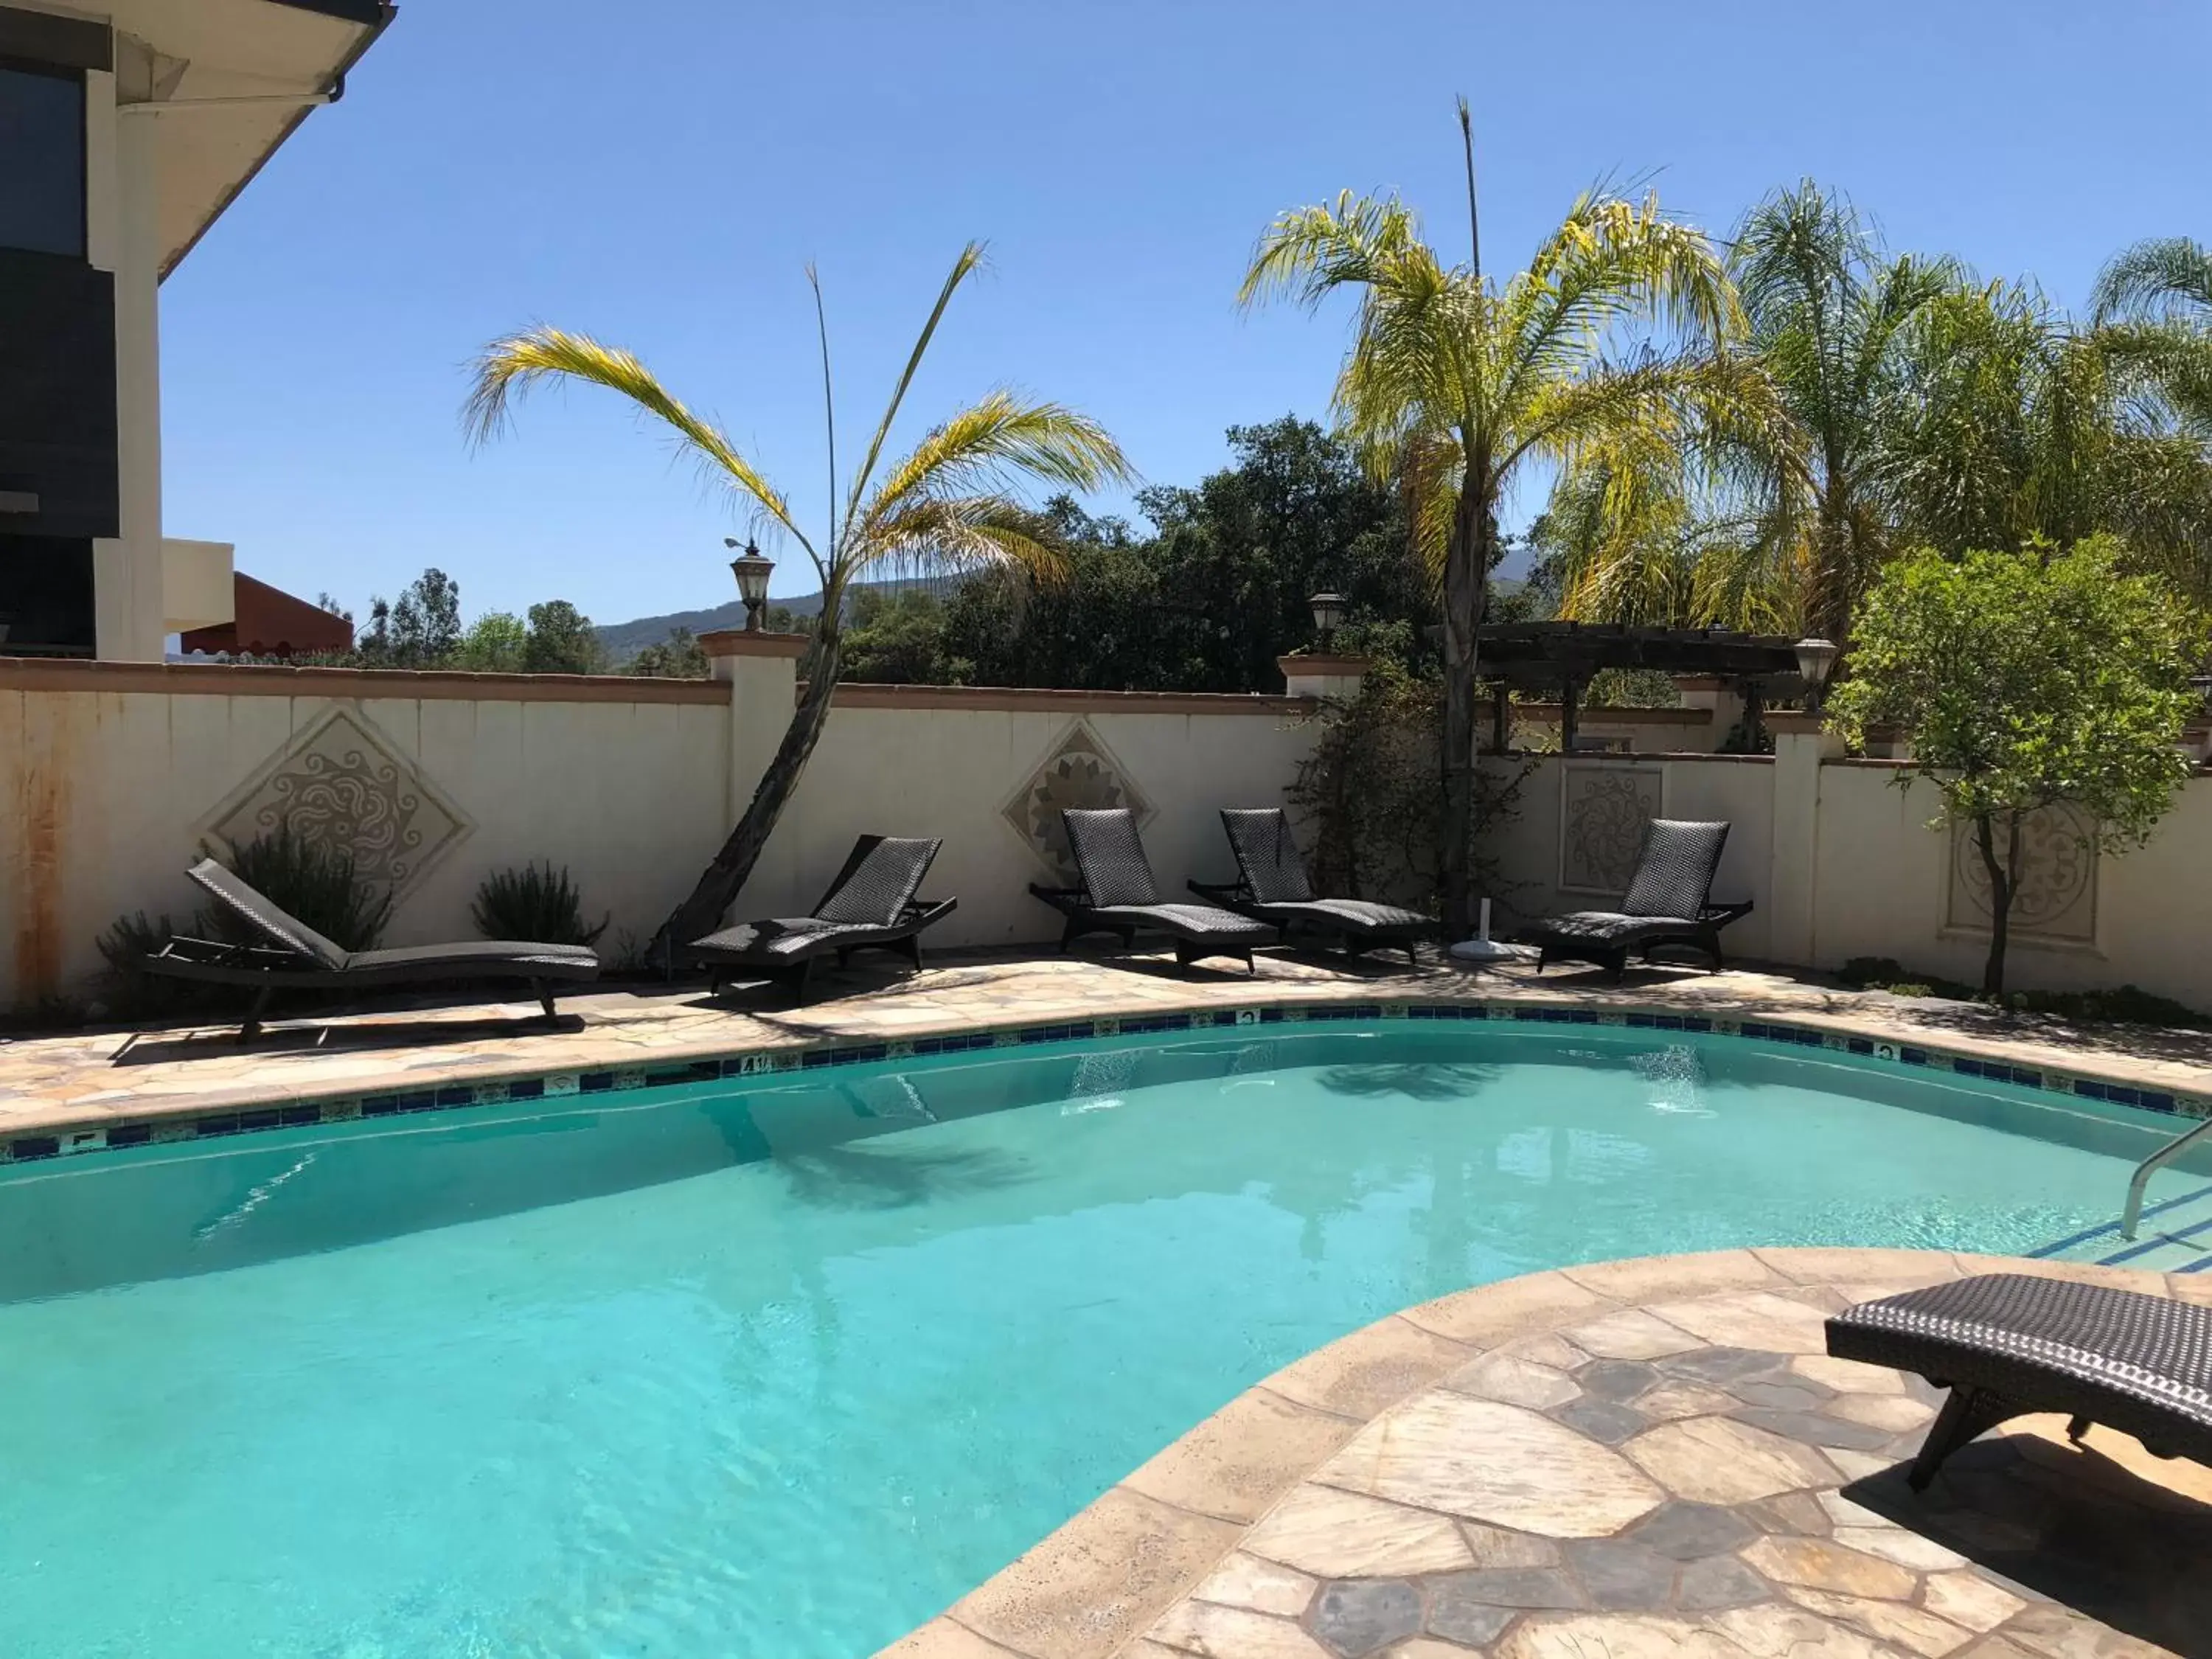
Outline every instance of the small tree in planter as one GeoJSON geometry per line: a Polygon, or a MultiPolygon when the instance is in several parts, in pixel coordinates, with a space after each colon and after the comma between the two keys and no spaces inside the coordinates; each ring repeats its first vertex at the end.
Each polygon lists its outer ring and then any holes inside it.
{"type": "Polygon", "coordinates": [[[1991,929],[1983,990],[2002,993],[2009,920],[2023,869],[2023,821],[2039,809],[2069,805],[2093,827],[2085,836],[2099,853],[2113,856],[2145,842],[2190,768],[2177,745],[2185,720],[2200,700],[2187,684],[2205,648],[2203,624],[2160,580],[2122,572],[2118,543],[2097,537],[2062,555],[2036,545],[2018,553],[1970,552],[1955,561],[1927,550],[1893,561],[1878,580],[1855,620],[1849,678],[1830,700],[1830,713],[1849,736],[1861,737],[1869,724],[1895,725],[1910,740],[1914,764],[1898,781],[1926,778],[1942,795],[1945,822],[1967,824],[1991,891],[1991,929]]]}

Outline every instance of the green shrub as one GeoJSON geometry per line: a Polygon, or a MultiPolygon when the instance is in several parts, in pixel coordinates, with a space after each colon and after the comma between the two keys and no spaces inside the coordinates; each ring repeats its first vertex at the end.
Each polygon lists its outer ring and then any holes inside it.
{"type": "Polygon", "coordinates": [[[1878,990],[1900,996],[1978,1002],[2020,1012],[2049,1016],[2075,1024],[2127,1024],[2191,1029],[2212,1029],[2212,1017],[2129,983],[2118,988],[2069,992],[2042,990],[2013,991],[1998,999],[1961,982],[1909,971],[1893,959],[1884,957],[1853,957],[1839,969],[1838,979],[1853,988],[1878,990]]]}
{"type": "Polygon", "coordinates": [[[178,934],[205,938],[210,923],[204,913],[196,913],[181,928],[165,913],[154,921],[142,911],[118,916],[94,942],[107,967],[103,1000],[110,1012],[125,1019],[156,1018],[191,1006],[201,999],[204,987],[145,972],[139,964],[178,934]]]}
{"type": "MultiPolygon", "coordinates": [[[[392,907],[392,895],[360,878],[350,853],[312,839],[283,821],[237,848],[229,866],[236,875],[286,911],[346,951],[374,949],[388,925],[392,907]]],[[[248,943],[266,942],[242,920],[219,910],[213,920],[224,938],[248,943]]]]}
{"type": "Polygon", "coordinates": [[[566,866],[540,866],[534,861],[520,868],[495,871],[479,885],[471,912],[480,933],[486,938],[533,942],[592,945],[605,932],[610,918],[605,915],[596,926],[585,926],[580,893],[572,883],[566,866]]]}

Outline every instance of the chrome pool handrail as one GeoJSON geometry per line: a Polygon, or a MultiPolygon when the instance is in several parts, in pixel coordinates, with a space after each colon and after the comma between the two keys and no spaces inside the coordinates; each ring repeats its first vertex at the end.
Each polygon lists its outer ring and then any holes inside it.
{"type": "Polygon", "coordinates": [[[2131,1241],[2136,1237],[2148,1180],[2154,1171],[2174,1159],[2197,1141],[2212,1135],[2212,1118],[2208,1118],[2145,1158],[2132,1175],[2120,1227],[2122,1238],[2131,1241]]]}

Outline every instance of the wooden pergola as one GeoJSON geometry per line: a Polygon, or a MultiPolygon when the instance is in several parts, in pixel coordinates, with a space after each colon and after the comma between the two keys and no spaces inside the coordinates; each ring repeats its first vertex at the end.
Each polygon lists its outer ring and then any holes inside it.
{"type": "Polygon", "coordinates": [[[1763,702],[1769,695],[1796,696],[1803,690],[1793,637],[1757,635],[1716,629],[1703,630],[1553,621],[1490,623],[1478,629],[1477,678],[1493,686],[1493,748],[1505,748],[1510,693],[1513,689],[1557,691],[1561,706],[1561,751],[1573,750],[1580,693],[1595,674],[1607,669],[1650,670],[1674,675],[1708,676],[1734,682],[1744,697],[1749,726],[1755,733],[1763,702]]]}

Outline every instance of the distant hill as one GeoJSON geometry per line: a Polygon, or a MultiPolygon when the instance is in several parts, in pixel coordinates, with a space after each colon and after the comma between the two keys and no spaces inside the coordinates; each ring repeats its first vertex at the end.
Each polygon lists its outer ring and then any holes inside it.
{"type": "MultiPolygon", "coordinates": [[[[670,613],[599,626],[596,630],[614,665],[624,665],[646,646],[664,641],[672,630],[681,628],[696,634],[722,629],[742,629],[746,615],[742,601],[734,600],[714,609],[670,613]]],[[[919,587],[946,599],[964,579],[957,575],[916,579],[895,579],[858,585],[848,593],[848,606],[861,591],[894,592],[919,587]]],[[[818,592],[799,599],[770,599],[769,609],[786,608],[796,617],[811,617],[819,613],[822,596],[818,592]]]]}

